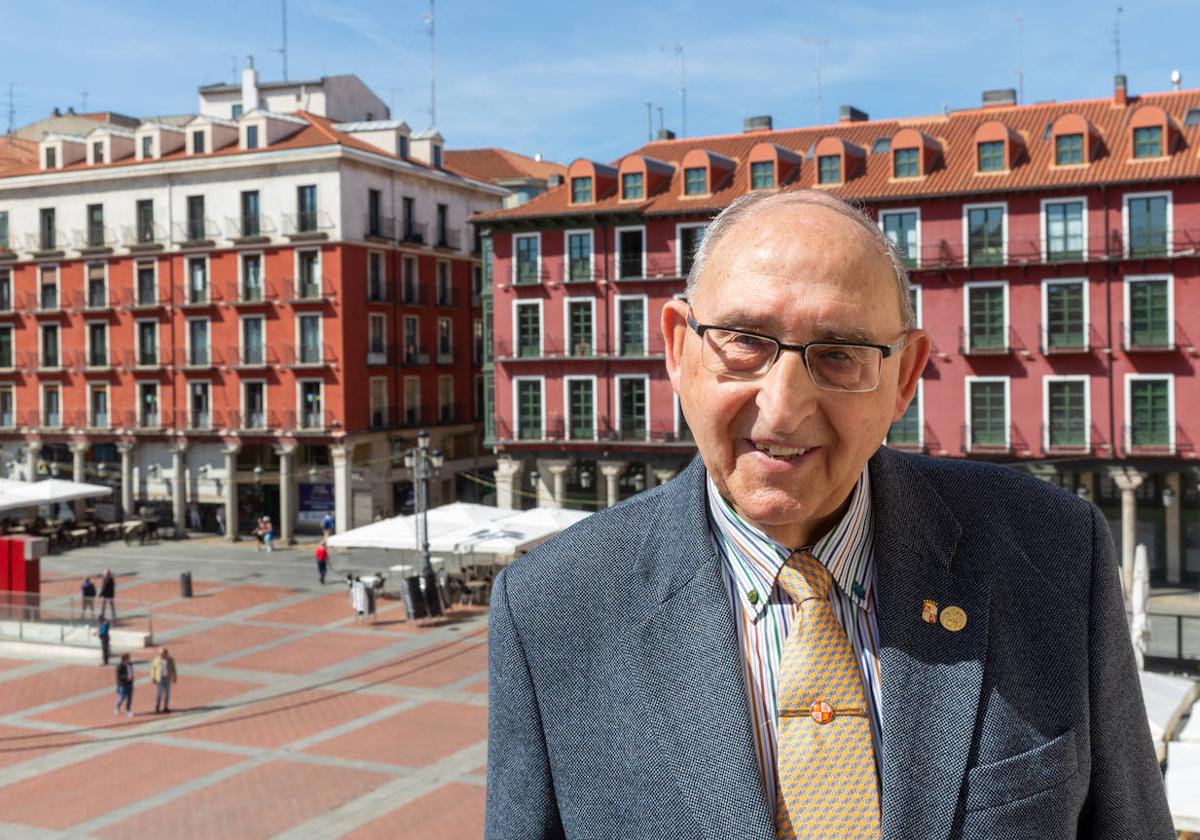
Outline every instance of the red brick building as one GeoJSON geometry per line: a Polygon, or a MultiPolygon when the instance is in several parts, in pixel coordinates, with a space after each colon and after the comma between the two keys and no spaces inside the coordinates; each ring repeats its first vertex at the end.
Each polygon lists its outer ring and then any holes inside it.
{"type": "Polygon", "coordinates": [[[328,511],[343,529],[404,506],[410,495],[402,454],[425,425],[446,454],[446,467],[432,489],[434,503],[456,497],[455,475],[492,463],[480,444],[482,425],[480,260],[470,216],[500,206],[506,190],[454,171],[443,162],[443,139],[434,131],[413,132],[353,75],[262,85],[248,68],[241,84],[202,87],[199,114],[144,120],[73,116],[57,131],[53,119],[39,132],[33,159],[0,172],[0,462],[8,475],[34,476],[53,472],[114,484],[119,513],[158,503],[169,506],[175,522],[214,527],[219,509],[233,530],[268,512],[285,541],[297,527],[316,529],[328,511]]]}
{"type": "Polygon", "coordinates": [[[1120,76],[1112,96],[1102,100],[1016,105],[1011,91],[988,92],[983,107],[928,117],[873,121],[849,106],[835,125],[773,131],[769,118],[750,119],[741,134],[652,142],[610,164],[581,160],[571,163],[566,184],[518,208],[485,214],[494,256],[494,439],[502,500],[511,503],[521,487],[548,502],[605,504],[669,477],[695,452],[664,370],[658,315],[664,302],[680,292],[706,221],[740,194],[757,189],[817,188],[863,204],[906,254],[919,316],[935,347],[909,414],[892,429],[888,445],[942,456],[984,458],[1011,463],[1088,495],[1106,511],[1128,556],[1135,539],[1148,544],[1156,579],[1200,580],[1200,380],[1200,90],[1130,96],[1120,76]]]}

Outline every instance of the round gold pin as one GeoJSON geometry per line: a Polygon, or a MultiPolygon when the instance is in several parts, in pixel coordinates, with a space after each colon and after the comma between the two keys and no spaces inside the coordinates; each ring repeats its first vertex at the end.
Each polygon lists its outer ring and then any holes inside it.
{"type": "Polygon", "coordinates": [[[952,632],[957,632],[962,630],[967,624],[967,615],[960,607],[951,605],[944,608],[940,614],[940,622],[944,628],[952,632]]]}

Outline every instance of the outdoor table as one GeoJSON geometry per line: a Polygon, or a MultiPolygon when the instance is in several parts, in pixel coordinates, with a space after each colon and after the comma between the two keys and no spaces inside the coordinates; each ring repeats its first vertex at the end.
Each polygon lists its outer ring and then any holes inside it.
{"type": "Polygon", "coordinates": [[[78,547],[86,544],[90,535],[90,530],[87,528],[77,528],[69,532],[72,545],[78,547]]]}

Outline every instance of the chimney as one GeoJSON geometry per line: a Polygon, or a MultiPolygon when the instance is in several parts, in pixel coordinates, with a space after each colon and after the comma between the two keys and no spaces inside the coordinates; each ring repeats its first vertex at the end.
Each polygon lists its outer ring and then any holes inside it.
{"type": "Polygon", "coordinates": [[[985,90],[982,94],[982,104],[984,108],[1016,105],[1016,89],[1003,89],[985,90]]]}
{"type": "Polygon", "coordinates": [[[51,116],[54,117],[58,117],[62,116],[61,112],[59,107],[54,107],[51,116]]]}
{"type": "Polygon", "coordinates": [[[759,115],[745,118],[743,122],[743,132],[748,133],[760,131],[770,131],[773,127],[773,118],[769,115],[759,115]]]}
{"type": "Polygon", "coordinates": [[[1120,106],[1126,105],[1128,100],[1127,93],[1127,78],[1125,74],[1117,74],[1114,79],[1114,104],[1120,106]]]}
{"type": "Polygon", "coordinates": [[[73,106],[69,106],[66,112],[66,115],[71,116],[77,115],[76,114],[76,113],[73,106]]]}
{"type": "Polygon", "coordinates": [[[258,75],[253,64],[253,56],[246,56],[246,65],[242,72],[241,83],[241,95],[242,113],[247,114],[259,108],[258,75]]]}
{"type": "Polygon", "coordinates": [[[839,111],[839,123],[865,122],[869,120],[869,115],[865,112],[851,105],[841,105],[839,111]]]}
{"type": "Polygon", "coordinates": [[[663,128],[660,128],[657,132],[655,137],[656,141],[674,140],[676,137],[675,133],[671,130],[663,128]]]}

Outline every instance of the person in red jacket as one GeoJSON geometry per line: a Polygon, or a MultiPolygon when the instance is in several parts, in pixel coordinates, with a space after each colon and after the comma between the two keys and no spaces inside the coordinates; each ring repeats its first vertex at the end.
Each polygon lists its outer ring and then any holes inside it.
{"type": "Polygon", "coordinates": [[[321,584],[324,585],[327,570],[328,558],[328,551],[323,539],[315,548],[315,556],[321,584]]]}

